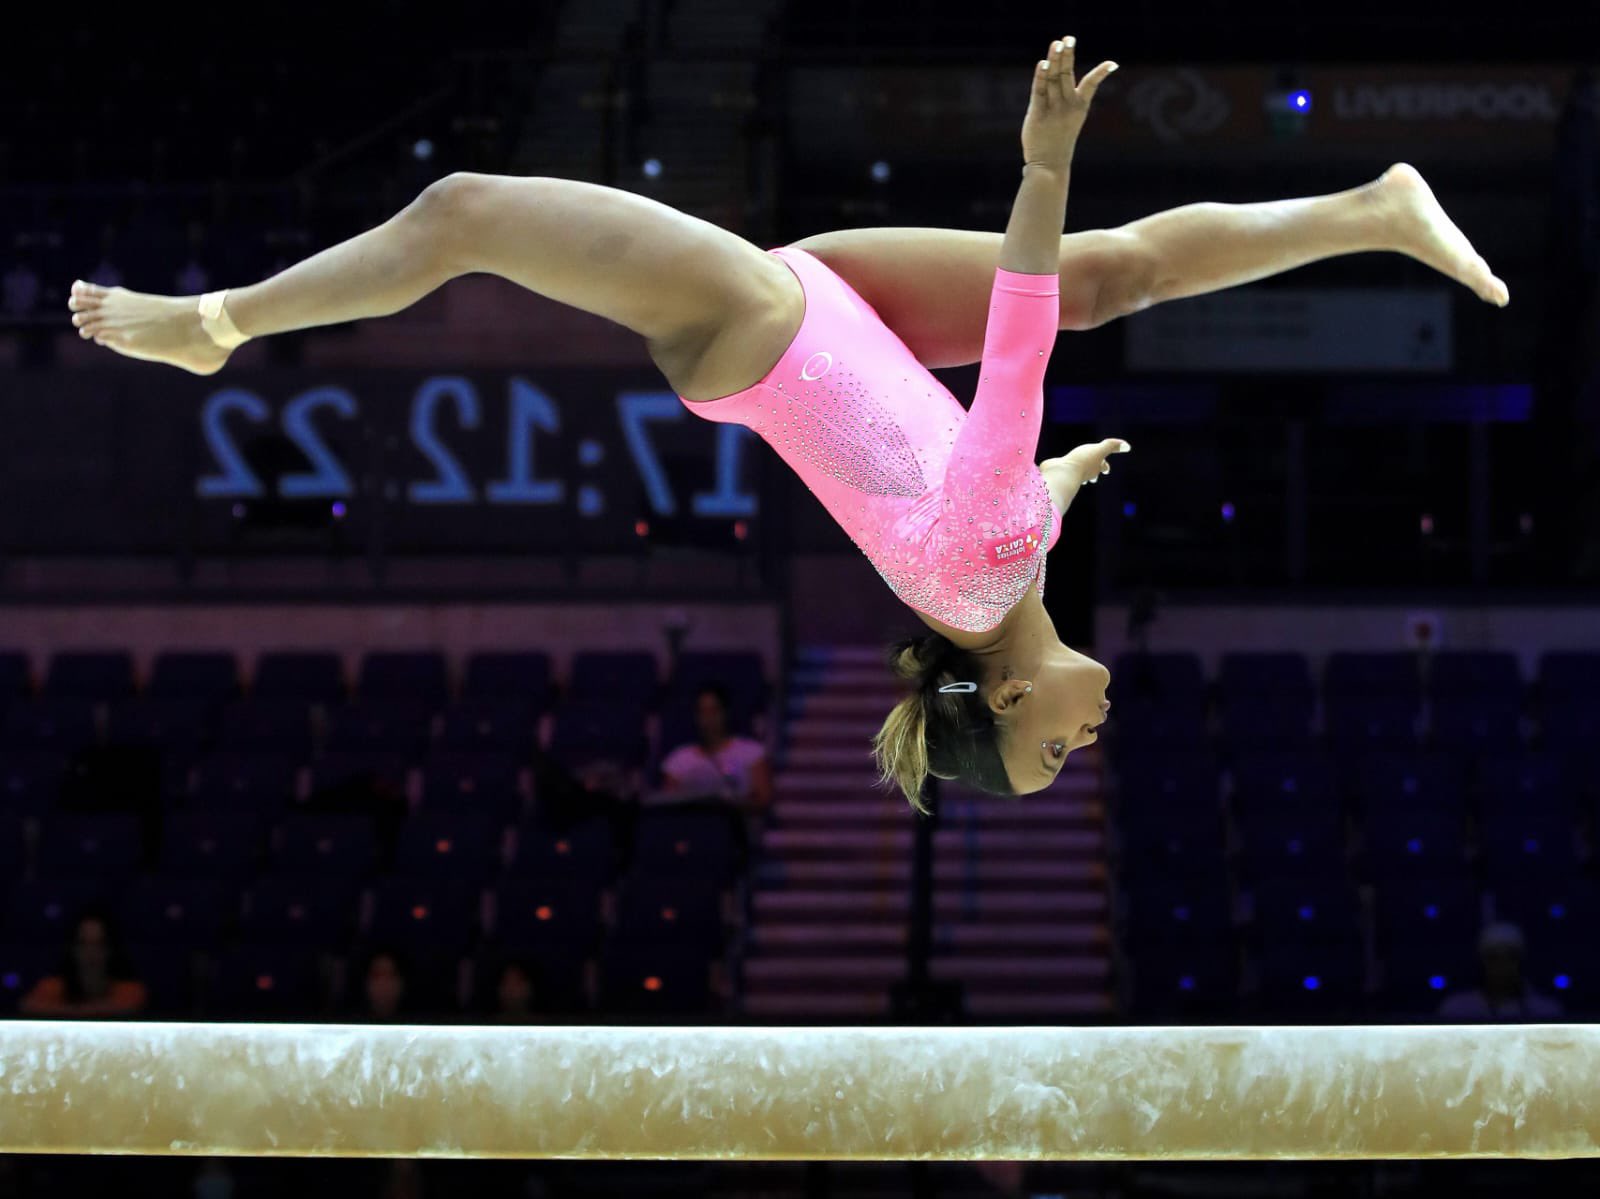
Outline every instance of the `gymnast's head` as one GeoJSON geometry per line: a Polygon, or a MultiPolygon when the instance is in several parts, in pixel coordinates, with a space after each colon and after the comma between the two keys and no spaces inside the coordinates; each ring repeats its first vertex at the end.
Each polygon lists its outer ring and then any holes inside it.
{"type": "Polygon", "coordinates": [[[1056,641],[1026,667],[1005,660],[1008,655],[965,650],[936,632],[896,642],[889,650],[890,669],[913,686],[912,693],[896,705],[873,740],[873,747],[882,783],[897,785],[916,810],[927,812],[921,793],[927,775],[950,779],[995,795],[1024,795],[1049,786],[1072,751],[1092,743],[1109,707],[1104,694],[1111,675],[1100,663],[1056,641]]]}

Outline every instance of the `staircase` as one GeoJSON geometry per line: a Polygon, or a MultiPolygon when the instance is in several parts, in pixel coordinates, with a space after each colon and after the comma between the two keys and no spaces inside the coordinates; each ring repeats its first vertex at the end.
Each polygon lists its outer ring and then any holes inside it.
{"type": "MultiPolygon", "coordinates": [[[[817,647],[801,649],[787,699],[785,757],[776,779],[773,809],[758,855],[743,973],[744,1013],[756,1019],[870,1021],[888,1015],[889,986],[905,975],[915,814],[901,796],[875,787],[869,740],[900,695],[877,647],[817,647]]],[[[968,1010],[976,1021],[1053,1021],[1094,1018],[1111,1010],[1103,824],[1098,762],[1093,749],[1075,753],[1053,788],[1022,800],[992,797],[942,783],[934,855],[933,976],[964,983],[968,1010]]]]}

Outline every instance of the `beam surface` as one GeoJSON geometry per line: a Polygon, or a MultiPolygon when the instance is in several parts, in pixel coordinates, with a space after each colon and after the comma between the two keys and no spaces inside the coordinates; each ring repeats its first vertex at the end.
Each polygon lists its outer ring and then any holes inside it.
{"type": "Polygon", "coordinates": [[[1105,1028],[852,1028],[568,1026],[511,1028],[0,1021],[0,1152],[142,1154],[752,1160],[1032,1160],[1299,1159],[1600,1156],[1600,1027],[1569,1025],[1431,1027],[1105,1028]]]}

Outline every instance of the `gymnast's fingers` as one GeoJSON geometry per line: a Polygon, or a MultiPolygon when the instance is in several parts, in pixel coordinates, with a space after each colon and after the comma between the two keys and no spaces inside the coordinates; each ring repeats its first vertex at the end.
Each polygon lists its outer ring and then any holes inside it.
{"type": "Polygon", "coordinates": [[[1088,74],[1076,87],[1077,95],[1086,103],[1092,100],[1099,87],[1110,74],[1118,69],[1118,64],[1111,61],[1101,63],[1088,74]]]}

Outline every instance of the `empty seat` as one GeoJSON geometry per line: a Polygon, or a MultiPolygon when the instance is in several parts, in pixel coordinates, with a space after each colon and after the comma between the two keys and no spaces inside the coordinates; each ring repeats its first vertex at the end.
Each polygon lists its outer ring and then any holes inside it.
{"type": "Polygon", "coordinates": [[[424,766],[422,802],[426,809],[442,811],[476,812],[502,823],[511,823],[520,812],[519,769],[516,759],[505,753],[451,753],[432,755],[424,766]]]}
{"type": "Polygon", "coordinates": [[[519,878],[503,880],[495,890],[492,939],[498,945],[509,949],[531,951],[547,949],[561,950],[585,956],[594,949],[600,928],[599,917],[600,890],[595,886],[561,880],[519,878]]]}
{"type": "Polygon", "coordinates": [[[60,752],[21,750],[0,750],[0,812],[18,816],[38,817],[51,810],[60,798],[68,769],[68,759],[60,752]]]}
{"type": "Polygon", "coordinates": [[[1217,679],[1218,690],[1222,699],[1267,695],[1280,699],[1292,697],[1311,703],[1315,689],[1307,658],[1301,654],[1289,652],[1229,652],[1221,655],[1217,679]]]}
{"type": "Polygon", "coordinates": [[[365,807],[374,804],[396,805],[404,801],[408,768],[405,755],[386,752],[328,753],[313,764],[311,772],[311,801],[320,805],[365,807]]]}
{"type": "Polygon", "coordinates": [[[1325,698],[1325,728],[1329,741],[1338,747],[1339,753],[1406,750],[1416,745],[1419,731],[1420,707],[1417,698],[1382,695],[1330,695],[1325,698]]]}
{"type": "Polygon", "coordinates": [[[1496,695],[1458,695],[1442,696],[1434,701],[1432,713],[1432,738],[1439,747],[1455,752],[1473,752],[1492,746],[1499,752],[1519,746],[1522,741],[1523,703],[1518,695],[1500,694],[1496,695]]]}
{"type": "Polygon", "coordinates": [[[655,877],[634,873],[625,878],[620,890],[616,923],[612,932],[613,939],[679,946],[687,952],[708,959],[721,951],[724,940],[724,918],[721,889],[705,881],[685,877],[669,878],[655,877]]]}
{"type": "Polygon", "coordinates": [[[29,665],[27,656],[22,651],[0,651],[0,713],[12,702],[21,698],[28,692],[30,683],[29,665]]]}
{"type": "Polygon", "coordinates": [[[249,884],[239,914],[240,934],[255,943],[298,946],[315,950],[334,950],[346,945],[353,932],[359,889],[352,878],[290,874],[276,874],[260,876],[249,884]]]}
{"type": "Polygon", "coordinates": [[[476,652],[468,658],[462,690],[463,699],[509,699],[528,704],[536,714],[549,707],[552,699],[551,667],[548,655],[537,651],[476,652]]]}
{"type": "Polygon", "coordinates": [[[1389,881],[1377,890],[1375,902],[1375,934],[1380,955],[1392,960],[1406,955],[1415,947],[1431,944],[1472,948],[1483,922],[1482,898],[1470,878],[1464,874],[1433,879],[1389,881]]]}
{"type": "Polygon", "coordinates": [[[1460,819],[1452,814],[1426,810],[1374,807],[1368,810],[1364,820],[1363,838],[1364,854],[1374,880],[1381,882],[1459,876],[1465,861],[1464,834],[1460,819]]]}
{"type": "MultiPolygon", "coordinates": [[[[645,714],[642,707],[614,698],[608,701],[567,703],[556,713],[549,752],[553,760],[571,769],[601,760],[612,761],[628,767],[637,767],[643,763],[646,749],[645,732],[645,714]]],[[[620,697],[637,693],[620,692],[620,697]]]]}
{"type": "Polygon", "coordinates": [[[192,803],[198,808],[255,814],[269,820],[289,805],[296,795],[298,769],[295,758],[284,754],[221,752],[202,759],[195,767],[191,791],[192,803]]]}
{"type": "Polygon", "coordinates": [[[121,701],[113,706],[109,716],[106,741],[109,745],[151,747],[193,752],[212,739],[214,729],[215,709],[206,700],[142,698],[121,701]]]}
{"type": "Polygon", "coordinates": [[[1567,780],[1562,759],[1552,753],[1524,752],[1486,757],[1480,761],[1478,773],[1480,809],[1486,813],[1501,808],[1517,808],[1534,811],[1571,813],[1575,811],[1577,795],[1567,780]]]}
{"type": "Polygon", "coordinates": [[[236,894],[230,895],[227,886],[220,880],[145,876],[134,881],[119,903],[126,935],[131,942],[175,944],[208,949],[220,935],[236,904],[236,894]]]}
{"type": "Polygon", "coordinates": [[[210,652],[165,652],[156,656],[146,693],[154,698],[196,699],[218,704],[236,700],[240,691],[240,673],[238,663],[233,654],[223,651],[210,652]]]}
{"type": "Polygon", "coordinates": [[[47,818],[42,824],[39,852],[41,872],[61,877],[91,876],[101,879],[124,879],[137,869],[142,859],[142,845],[139,821],[131,815],[57,815],[47,818]]]}
{"type": "Polygon", "coordinates": [[[1410,652],[1335,652],[1329,655],[1324,668],[1323,689],[1326,697],[1363,696],[1380,696],[1398,700],[1420,701],[1422,693],[1418,654],[1410,652]]]}
{"type": "Polygon", "coordinates": [[[442,953],[464,954],[474,938],[478,923],[480,897],[477,888],[452,879],[396,877],[380,879],[373,887],[373,902],[369,938],[373,943],[394,946],[408,953],[435,957],[442,953]]]}
{"type": "Polygon", "coordinates": [[[1230,1016],[1236,1011],[1238,998],[1237,952],[1231,941],[1225,939],[1192,946],[1179,945],[1144,948],[1130,959],[1131,1000],[1128,1015],[1139,1022],[1190,1021],[1230,1016]]]}
{"type": "Polygon", "coordinates": [[[659,684],[657,660],[652,653],[640,651],[580,651],[573,656],[567,695],[571,703],[624,703],[648,709],[655,706],[659,684]]]}
{"type": "Polygon", "coordinates": [[[1256,1018],[1262,1021],[1346,1022],[1352,1020],[1362,1008],[1365,978],[1361,947],[1355,942],[1335,942],[1319,945],[1290,944],[1277,946],[1257,957],[1258,990],[1256,1018]]]}
{"type": "Polygon", "coordinates": [[[1259,813],[1239,821],[1240,863],[1247,877],[1256,881],[1285,878],[1325,878],[1342,875],[1346,865],[1345,829],[1342,814],[1335,808],[1306,809],[1259,813]]]}
{"type": "Polygon", "coordinates": [[[327,746],[330,752],[393,752],[412,760],[421,754],[431,733],[432,709],[425,703],[407,698],[369,699],[334,710],[330,714],[327,746]]]}
{"type": "Polygon", "coordinates": [[[1232,901],[1223,882],[1214,883],[1202,880],[1170,880],[1165,882],[1152,882],[1130,889],[1125,898],[1126,926],[1129,942],[1137,951],[1149,945],[1174,943],[1196,945],[1212,944],[1231,938],[1233,931],[1232,901]]]}
{"type": "Polygon", "coordinates": [[[448,752],[506,753],[524,759],[533,746],[537,730],[535,710],[531,703],[521,699],[480,698],[463,700],[445,710],[441,719],[440,747],[448,752]]]}
{"type": "Polygon", "coordinates": [[[1443,813],[1458,816],[1466,811],[1466,790],[1465,773],[1459,760],[1443,754],[1367,754],[1351,770],[1356,794],[1361,807],[1375,811],[1399,809],[1443,813]]]}
{"type": "Polygon", "coordinates": [[[332,878],[359,879],[374,865],[377,853],[377,837],[372,818],[354,813],[293,813],[285,820],[281,834],[281,842],[274,857],[275,869],[286,873],[321,875],[332,878]]]}
{"type": "Polygon", "coordinates": [[[304,758],[309,755],[312,736],[311,714],[308,702],[304,699],[279,697],[241,701],[230,705],[224,711],[220,740],[222,747],[235,752],[278,753],[304,758]]]}
{"type": "Polygon", "coordinates": [[[693,1017],[711,1013],[713,995],[710,984],[710,962],[687,958],[675,947],[625,941],[608,944],[602,954],[600,970],[600,1007],[608,1013],[662,1018],[674,1016],[693,1017]]]}
{"type": "Polygon", "coordinates": [[[251,814],[228,812],[184,812],[168,814],[162,830],[161,865],[163,872],[175,876],[236,879],[248,876],[262,853],[263,831],[260,821],[251,814]]]}
{"type": "Polygon", "coordinates": [[[1215,810],[1175,809],[1155,819],[1147,819],[1139,811],[1122,809],[1118,816],[1117,859],[1120,872],[1127,882],[1168,878],[1221,877],[1226,870],[1219,813],[1215,810]]]}
{"type": "Polygon", "coordinates": [[[1593,704],[1595,692],[1595,680],[1600,677],[1600,651],[1549,651],[1540,656],[1538,670],[1538,684],[1542,706],[1548,708],[1567,703],[1593,704]]]}
{"type": "Polygon", "coordinates": [[[520,877],[562,880],[593,886],[597,889],[610,882],[616,870],[615,836],[610,822],[602,818],[596,818],[565,828],[550,827],[536,817],[524,822],[517,831],[517,848],[511,864],[511,873],[520,877]]]}
{"type": "Polygon", "coordinates": [[[1127,652],[1117,655],[1112,670],[1118,704],[1188,707],[1204,704],[1206,693],[1204,674],[1198,655],[1190,652],[1127,652]]]}
{"type": "Polygon", "coordinates": [[[1520,701],[1523,689],[1523,683],[1516,655],[1505,651],[1446,651],[1435,652],[1429,667],[1428,694],[1435,700],[1468,695],[1508,695],[1520,701]]]}
{"type": "Polygon", "coordinates": [[[1600,893],[1591,881],[1570,877],[1562,878],[1527,877],[1501,884],[1494,889],[1494,907],[1497,918],[1513,922],[1521,928],[1530,947],[1553,944],[1567,945],[1591,952],[1596,936],[1600,934],[1600,893]]]}
{"type": "Polygon", "coordinates": [[[1266,953],[1273,952],[1277,946],[1296,944],[1354,944],[1360,941],[1360,915],[1358,899],[1353,888],[1343,882],[1300,879],[1279,879],[1257,885],[1252,892],[1255,930],[1266,953]]]}
{"type": "Polygon", "coordinates": [[[744,851],[742,817],[738,811],[724,806],[676,805],[643,811],[636,824],[632,872],[697,878],[719,886],[728,885],[740,868],[744,851]]]}
{"type": "Polygon", "coordinates": [[[1239,754],[1233,767],[1233,807],[1242,819],[1286,812],[1338,811],[1339,801],[1332,770],[1326,759],[1319,754],[1258,752],[1239,754]]]}
{"type": "Polygon", "coordinates": [[[1384,1014],[1412,1019],[1435,1015],[1442,1001],[1451,993],[1475,986],[1482,975],[1472,937],[1464,941],[1424,941],[1409,945],[1403,951],[1387,955],[1383,960],[1383,982],[1378,1003],[1384,1014]]]}
{"type": "Polygon", "coordinates": [[[1305,748],[1310,741],[1314,702],[1313,698],[1267,693],[1226,694],[1220,701],[1221,732],[1229,744],[1244,752],[1285,748],[1305,748]]]}
{"type": "Polygon", "coordinates": [[[477,883],[482,881],[497,864],[500,850],[500,826],[482,814],[441,811],[416,812],[400,828],[395,861],[396,869],[402,873],[477,883]]]}
{"type": "Polygon", "coordinates": [[[42,691],[45,697],[56,699],[79,699],[103,702],[119,700],[132,695],[134,688],[134,673],[131,655],[124,651],[67,651],[55,654],[50,661],[42,691]]]}
{"type": "Polygon", "coordinates": [[[96,738],[93,704],[89,701],[77,699],[39,699],[10,705],[5,711],[3,743],[6,748],[65,753],[76,753],[90,746],[96,738]]]}
{"type": "Polygon", "coordinates": [[[55,946],[58,953],[72,935],[78,918],[88,909],[101,907],[114,897],[117,889],[112,878],[82,878],[72,879],[53,877],[17,883],[11,889],[7,904],[5,926],[7,939],[12,942],[47,943],[55,946]]]}
{"type": "Polygon", "coordinates": [[[361,661],[356,692],[362,700],[388,702],[403,697],[434,711],[448,700],[448,672],[443,654],[435,651],[389,652],[368,653],[361,661]]]}
{"type": "Polygon", "coordinates": [[[343,669],[338,655],[331,652],[269,652],[260,655],[252,682],[252,694],[258,698],[287,698],[329,704],[340,702],[345,696],[343,669]]]}
{"type": "Polygon", "coordinates": [[[1154,756],[1119,763],[1117,767],[1122,802],[1127,810],[1151,813],[1179,808],[1219,809],[1219,775],[1214,757],[1202,751],[1154,756]]]}
{"type": "Polygon", "coordinates": [[[222,956],[216,964],[209,996],[208,1013],[213,1016],[265,1019],[306,1019],[315,1017],[322,1008],[322,990],[319,967],[315,958],[299,947],[244,943],[222,956]]]}

